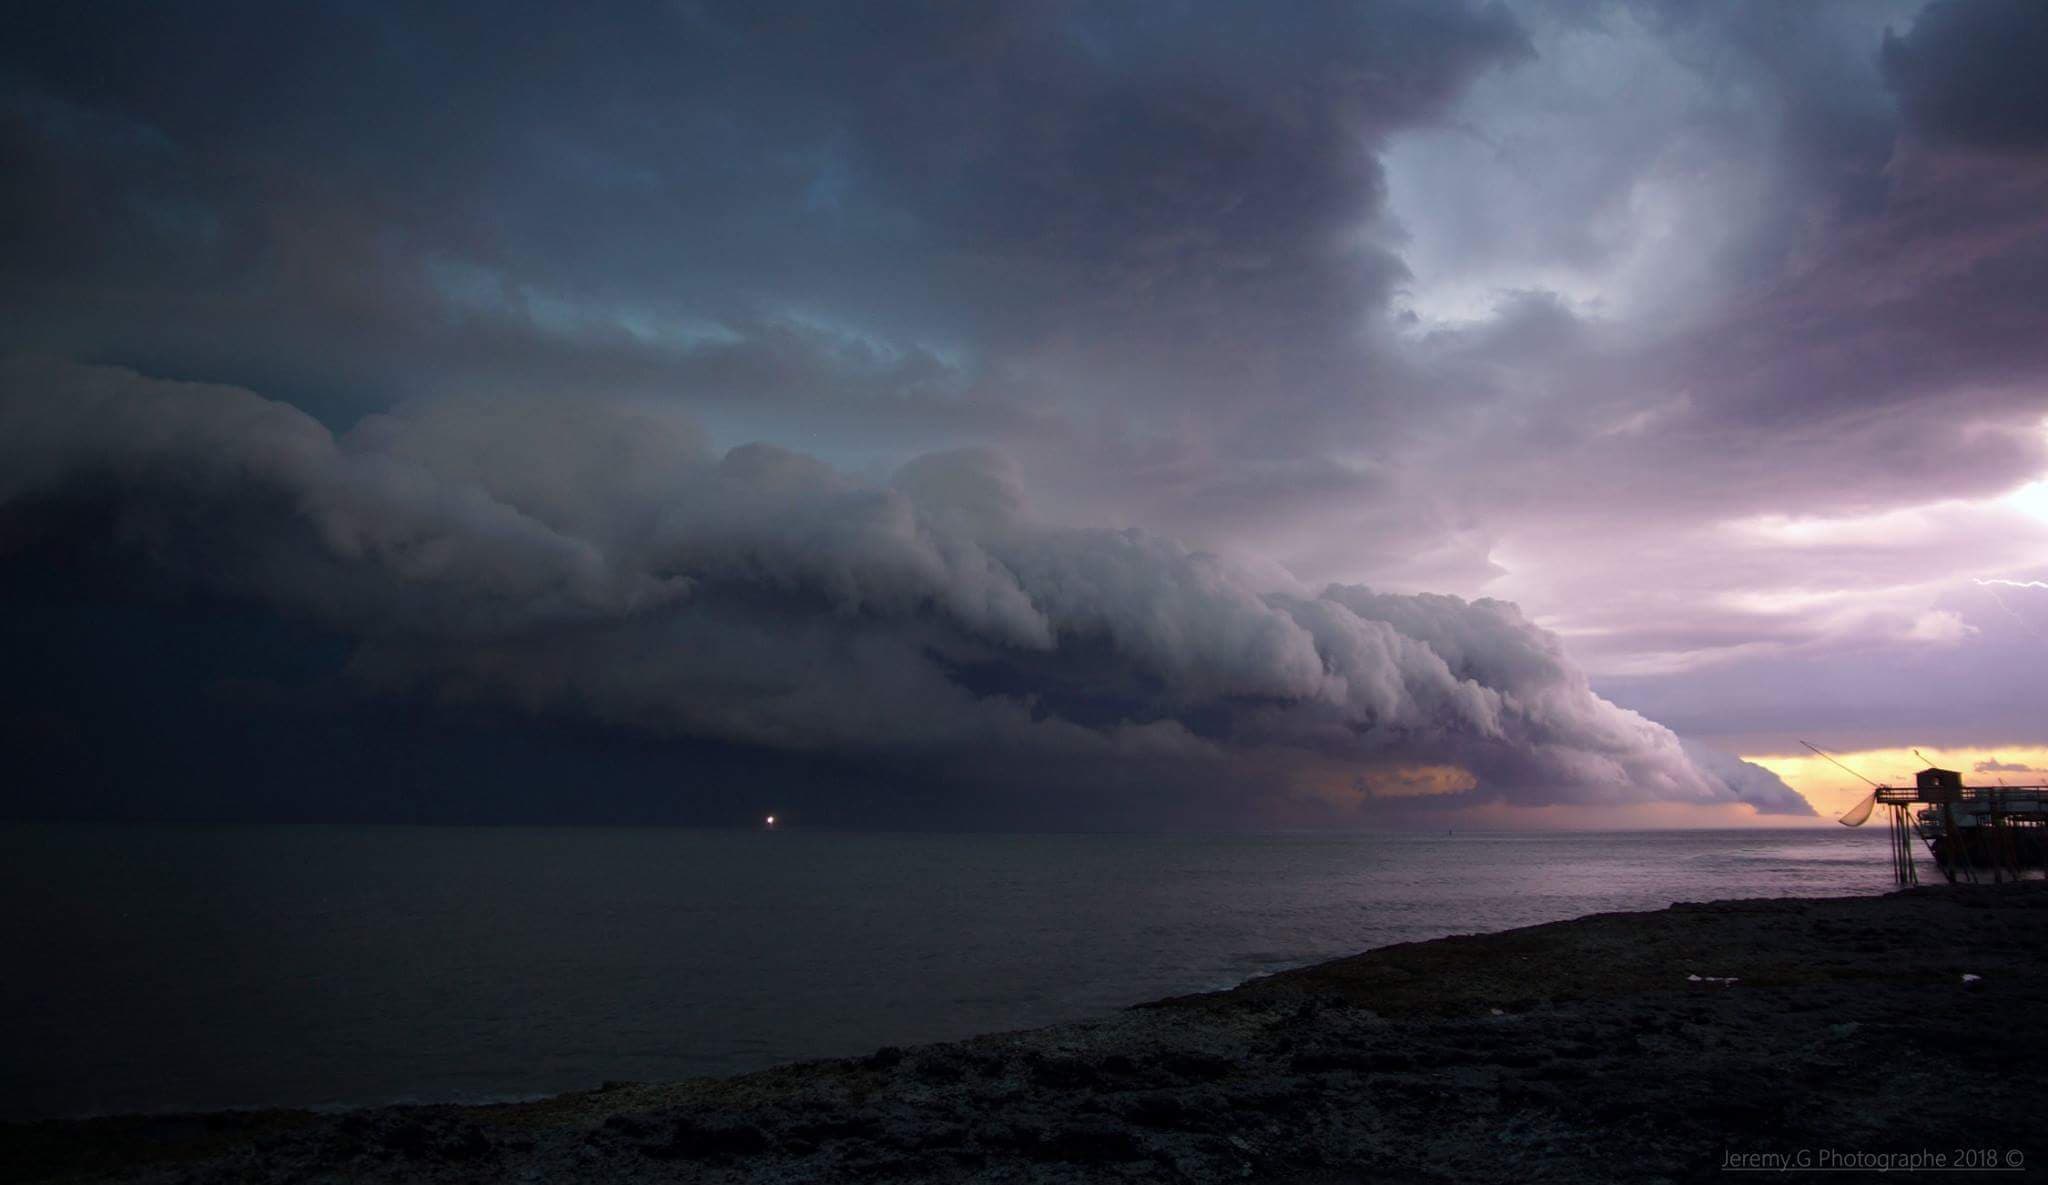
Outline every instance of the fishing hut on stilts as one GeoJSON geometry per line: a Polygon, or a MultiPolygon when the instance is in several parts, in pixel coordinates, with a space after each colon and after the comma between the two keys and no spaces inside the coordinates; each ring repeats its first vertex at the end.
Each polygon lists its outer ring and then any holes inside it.
{"type": "MultiPolygon", "coordinates": [[[[1845,826],[1862,826],[1876,809],[1885,808],[1895,880],[1902,885],[1918,884],[1915,841],[1924,846],[1948,883],[2001,883],[2021,880],[2028,869],[2041,869],[2048,876],[2048,785],[1967,786],[1958,771],[1929,767],[1918,772],[1912,787],[1872,784],[1872,793],[1839,818],[1845,826]]],[[[1848,768],[1813,745],[1807,746],[1842,768],[1848,768]]]]}

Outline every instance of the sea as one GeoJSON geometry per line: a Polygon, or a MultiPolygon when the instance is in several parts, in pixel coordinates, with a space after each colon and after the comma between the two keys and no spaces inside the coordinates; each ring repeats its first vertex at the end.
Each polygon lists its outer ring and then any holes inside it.
{"type": "Polygon", "coordinates": [[[1877,894],[1892,888],[1884,834],[1877,828],[1614,833],[1294,834],[1245,836],[891,834],[655,828],[5,825],[0,831],[0,1119],[153,1111],[519,1099],[622,1081],[665,1081],[1100,1016],[1152,998],[1228,987],[1254,976],[1395,943],[1497,930],[1594,913],[1736,897],[1877,894]]]}

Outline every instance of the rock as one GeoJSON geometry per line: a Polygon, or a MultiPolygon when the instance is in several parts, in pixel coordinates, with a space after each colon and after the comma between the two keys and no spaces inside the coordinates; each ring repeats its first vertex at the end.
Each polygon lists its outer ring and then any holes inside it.
{"type": "Polygon", "coordinates": [[[1072,1090],[1096,1085],[1103,1079],[1096,1067],[1076,1057],[1032,1055],[1026,1059],[1027,1073],[1035,1084],[1059,1090],[1072,1090]]]}
{"type": "Polygon", "coordinates": [[[927,1053],[919,1056],[910,1062],[910,1074],[921,1082],[937,1085],[957,1084],[967,1077],[968,1067],[964,1060],[948,1056],[942,1053],[927,1053]]]}
{"type": "Polygon", "coordinates": [[[1103,1124],[1075,1124],[1057,1128],[1042,1135],[1030,1151],[1040,1159],[1072,1161],[1084,1163],[1107,1163],[1140,1159],[1146,1155],[1144,1147],[1134,1135],[1121,1128],[1103,1124]]]}
{"type": "Polygon", "coordinates": [[[105,1181],[125,1185],[284,1185],[303,1181],[446,1185],[526,1180],[762,1182],[767,1185],[826,1180],[1065,1182],[1173,1180],[1199,1185],[1246,1180],[1582,1181],[1594,1185],[1707,1178],[1729,1148],[1877,1147],[1901,1131],[2025,1131],[2048,1081],[2048,1048],[2022,1024],[1983,1040],[1981,1009],[1952,1008],[1967,966],[2009,1016],[2048,1007],[2048,887],[2035,883],[1979,893],[1965,910],[1956,891],[1599,917],[1497,935],[1406,945],[1078,1025],[771,1070],[735,1079],[613,1090],[489,1108],[384,1108],[330,1116],[283,1112],[0,1125],[0,1181],[105,1181]],[[1833,919],[1885,950],[1870,958],[1837,944],[1816,954],[1810,921],[1833,919]],[[1684,979],[1693,967],[1743,978],[1737,990],[1707,990],[1684,979]],[[1329,991],[1350,1005],[1299,1008],[1301,994],[1329,991]],[[1954,1082],[1999,1082],[1998,1091],[1953,1091],[1954,1082]],[[1513,1025],[1488,1016],[1530,1000],[1513,1025]]]}
{"type": "Polygon", "coordinates": [[[1162,1055],[1159,1060],[1161,1067],[1176,1076],[1193,1081],[1212,1081],[1230,1075],[1238,1065],[1231,1059],[1208,1053],[1192,1051],[1174,1051],[1162,1055]]]}
{"type": "Polygon", "coordinates": [[[641,1152],[658,1159],[686,1158],[699,1159],[746,1155],[766,1151],[771,1147],[771,1140],[757,1126],[741,1123],[707,1122],[685,1119],[678,1121],[670,1139],[666,1144],[642,1145],[641,1152]]]}
{"type": "Polygon", "coordinates": [[[423,1124],[415,1121],[400,1123],[386,1130],[381,1136],[380,1143],[385,1150],[409,1157],[422,1157],[428,1154],[433,1144],[433,1133],[423,1124]]]}
{"type": "Polygon", "coordinates": [[[1200,1130],[1207,1126],[1195,1110],[1180,1097],[1164,1092],[1151,1092],[1123,1101],[1117,1112],[1128,1121],[1149,1128],[1180,1130],[1200,1130]]]}

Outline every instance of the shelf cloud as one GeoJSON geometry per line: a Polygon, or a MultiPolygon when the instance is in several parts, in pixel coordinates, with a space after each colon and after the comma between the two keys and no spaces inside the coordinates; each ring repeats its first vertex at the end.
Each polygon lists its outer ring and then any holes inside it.
{"type": "Polygon", "coordinates": [[[2020,0],[1671,4],[1645,0],[1388,0],[1270,5],[700,3],[493,9],[449,2],[125,7],[88,1],[25,5],[0,50],[0,358],[10,359],[5,593],[37,611],[1,615],[0,730],[54,752],[96,751],[80,719],[198,662],[114,596],[122,581],[250,610],[250,637],[193,649],[240,705],[317,653],[379,702],[452,705],[862,763],[864,784],[1012,780],[1021,803],[1053,783],[1182,788],[1185,798],[1421,812],[1485,800],[1795,803],[1700,748],[1781,759],[1804,737],[1838,748],[2029,746],[2040,738],[2031,693],[2048,629],[2048,173],[2041,6],[2020,0]]]}
{"type": "Polygon", "coordinates": [[[10,366],[0,404],[1,508],[15,537],[37,537],[44,521],[92,507],[106,543],[166,583],[261,599],[280,613],[319,620],[357,640],[352,670],[367,688],[499,701],[532,713],[577,715],[631,729],[911,765],[960,784],[962,794],[1023,792],[1022,768],[1100,786],[1136,781],[1242,798],[1248,815],[1359,807],[1423,768],[1463,771],[1439,797],[1454,801],[1747,803],[1766,812],[1807,813],[1805,802],[1760,768],[1686,747],[1669,730],[1597,696],[1556,639],[1504,602],[1295,585],[1148,533],[1036,522],[1015,466],[986,449],[923,454],[882,484],[857,481],[804,454],[757,443],[719,452],[673,410],[599,400],[531,407],[499,401],[401,406],[335,436],[297,410],[237,388],[157,382],[117,369],[44,364],[10,366]]]}

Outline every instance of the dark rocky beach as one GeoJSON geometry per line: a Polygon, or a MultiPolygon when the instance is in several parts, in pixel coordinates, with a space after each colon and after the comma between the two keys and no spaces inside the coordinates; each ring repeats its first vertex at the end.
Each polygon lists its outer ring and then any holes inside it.
{"type": "Polygon", "coordinates": [[[1793,1167],[1877,1170],[1880,1157],[1937,1156],[2023,1174],[2048,1154],[2033,1121],[2048,1088],[2048,1043],[2031,1024],[2048,1002],[2048,884],[1925,888],[1880,897],[1699,903],[1393,947],[1260,979],[1227,992],[1162,1000],[1095,1021],[667,1085],[624,1084],[530,1103],[109,1118],[0,1126],[0,1178],[9,1181],[263,1182],[770,1181],[1642,1181],[1723,1179],[1731,1157],[1785,1156],[1793,1167]]]}

